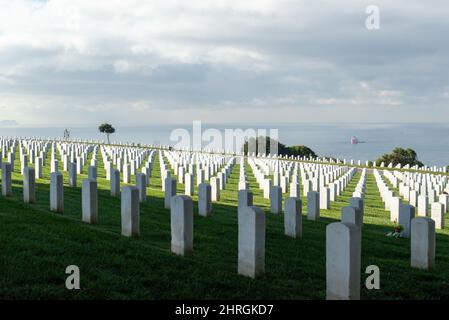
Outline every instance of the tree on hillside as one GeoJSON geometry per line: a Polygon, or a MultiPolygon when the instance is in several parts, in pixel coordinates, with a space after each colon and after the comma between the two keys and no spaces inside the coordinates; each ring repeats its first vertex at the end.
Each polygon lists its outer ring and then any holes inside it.
{"type": "Polygon", "coordinates": [[[313,150],[306,146],[302,145],[295,145],[297,146],[293,146],[287,147],[286,154],[290,156],[299,156],[303,157],[303,156],[316,158],[317,156],[315,152],[313,150]]]}
{"type": "Polygon", "coordinates": [[[417,165],[421,167],[423,163],[419,161],[416,152],[410,148],[406,149],[401,148],[397,146],[391,153],[382,155],[375,163],[379,166],[383,161],[385,165],[392,163],[395,167],[398,163],[402,166],[408,165],[413,166],[417,165]]]}
{"type": "Polygon", "coordinates": [[[273,144],[277,144],[277,154],[280,155],[296,156],[317,157],[314,151],[306,146],[299,145],[287,147],[286,145],[279,142],[278,140],[268,137],[261,136],[256,139],[252,137],[246,140],[243,146],[243,151],[245,155],[247,155],[249,146],[255,146],[259,153],[264,153],[262,150],[259,150],[259,144],[263,148],[262,144],[265,143],[265,150],[265,154],[270,154],[271,147],[273,144]]]}
{"type": "Polygon", "coordinates": [[[248,148],[252,149],[256,148],[257,152],[261,153],[270,154],[270,151],[271,145],[278,144],[278,154],[282,153],[281,152],[285,147],[286,146],[280,143],[276,140],[269,137],[260,136],[256,139],[253,137],[251,137],[245,141],[244,145],[242,147],[244,154],[247,155],[248,153],[248,148]],[[260,150],[260,148],[263,148],[263,144],[265,144],[265,152],[264,150],[260,150]]]}
{"type": "Polygon", "coordinates": [[[66,128],[64,131],[64,140],[66,140],[70,139],[70,131],[66,128]]]}
{"type": "Polygon", "coordinates": [[[99,125],[99,130],[101,133],[105,133],[107,137],[108,143],[109,145],[110,143],[110,137],[109,139],[110,134],[116,133],[115,132],[115,128],[110,124],[106,123],[99,125]]]}

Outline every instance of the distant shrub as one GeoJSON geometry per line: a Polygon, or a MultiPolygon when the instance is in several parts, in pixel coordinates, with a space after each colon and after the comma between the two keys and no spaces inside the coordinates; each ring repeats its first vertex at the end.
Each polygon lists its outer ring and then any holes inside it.
{"type": "Polygon", "coordinates": [[[408,164],[408,165],[413,166],[417,165],[421,167],[423,163],[419,161],[416,152],[410,148],[406,149],[401,148],[397,146],[391,153],[382,155],[379,159],[376,160],[376,165],[380,165],[383,161],[386,167],[388,165],[391,163],[395,166],[400,163],[402,167],[408,164]]]}
{"type": "Polygon", "coordinates": [[[270,154],[271,145],[277,144],[278,148],[278,155],[297,156],[304,157],[311,157],[316,158],[317,156],[315,152],[307,146],[301,145],[297,145],[288,147],[276,140],[269,137],[262,137],[264,136],[256,138],[252,137],[246,140],[242,148],[245,155],[249,154],[248,153],[248,145],[255,145],[259,153],[264,153],[259,150],[259,144],[263,144],[265,139],[265,154],[270,154]]]}
{"type": "Polygon", "coordinates": [[[316,158],[317,156],[315,152],[313,150],[306,146],[302,145],[298,145],[294,146],[286,147],[286,154],[288,155],[299,156],[303,157],[303,156],[316,158]]]}

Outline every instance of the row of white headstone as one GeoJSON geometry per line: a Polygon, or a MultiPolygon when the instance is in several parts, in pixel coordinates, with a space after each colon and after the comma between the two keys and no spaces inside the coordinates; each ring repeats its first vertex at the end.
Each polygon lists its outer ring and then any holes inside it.
{"type": "MultiPolygon", "coordinates": [[[[299,161],[315,163],[319,163],[340,164],[354,166],[370,165],[370,161],[352,160],[327,158],[323,157],[299,156],[292,156],[272,154],[253,153],[248,156],[266,159],[289,159],[299,161]]],[[[100,145],[101,141],[96,141],[92,139],[84,141],[81,139],[72,139],[70,140],[58,138],[16,138],[9,137],[0,139],[1,152],[6,155],[9,141],[21,140],[25,140],[39,142],[47,142],[49,141],[62,143],[80,145],[100,145]]],[[[426,166],[421,167],[408,165],[402,166],[398,163],[395,167],[392,163],[386,165],[383,161],[380,165],[381,168],[400,169],[409,169],[423,171],[446,173],[447,171],[447,167],[440,167],[434,166],[430,167],[426,166]]],[[[241,156],[244,154],[240,152],[234,152],[223,150],[204,149],[203,152],[207,153],[226,154],[236,156],[241,156]]],[[[142,145],[143,148],[148,149],[172,149],[170,145],[153,144],[151,145],[142,145]]],[[[125,149],[128,148],[135,148],[135,144],[118,142],[116,144],[125,149]]],[[[374,167],[376,167],[375,162],[372,162],[374,167]]],[[[189,149],[190,153],[192,153],[193,149],[189,149]]],[[[74,162],[72,158],[70,162],[74,162]]]]}
{"type": "Polygon", "coordinates": [[[362,169],[362,170],[360,178],[355,188],[355,190],[353,193],[353,197],[356,197],[364,199],[366,188],[366,168],[362,169]]]}
{"type": "MultiPolygon", "coordinates": [[[[160,161],[162,182],[169,175],[170,171],[166,166],[164,158],[168,160],[169,165],[178,179],[178,183],[184,184],[184,190],[186,195],[191,196],[195,195],[195,188],[200,186],[204,182],[208,181],[211,188],[211,193],[212,201],[220,201],[220,190],[224,190],[236,162],[236,157],[226,157],[208,154],[204,155],[195,153],[187,155],[182,153],[169,151],[160,152],[160,161]],[[195,175],[196,177],[196,187],[195,184],[195,175]]],[[[164,191],[165,186],[161,187],[164,191]]]]}
{"type": "Polygon", "coordinates": [[[276,200],[282,197],[282,193],[286,193],[290,190],[290,197],[300,197],[301,181],[304,196],[310,196],[312,205],[318,201],[317,209],[329,209],[331,202],[335,201],[337,196],[341,194],[355,174],[355,168],[349,169],[348,167],[332,166],[317,164],[302,163],[287,161],[266,161],[259,159],[249,158],[248,162],[259,185],[266,199],[277,199],[272,202],[274,211],[279,211],[280,206],[276,200]],[[270,179],[270,174],[273,174],[273,180],[270,179]]]}
{"type": "MultiPolygon", "coordinates": [[[[384,171],[384,175],[392,184],[394,189],[399,183],[399,196],[395,196],[393,191],[389,189],[387,185],[383,180],[380,172],[375,169],[374,173],[382,198],[385,204],[385,210],[390,210],[390,221],[400,223],[405,221],[400,218],[401,208],[403,204],[403,200],[408,201],[410,205],[414,207],[418,216],[422,216],[425,217],[429,215],[429,206],[430,208],[430,216],[435,222],[437,229],[444,229],[444,216],[448,209],[449,195],[445,193],[441,193],[437,195],[433,187],[433,183],[431,182],[427,185],[431,188],[427,190],[426,183],[422,184],[418,181],[405,179],[403,182],[398,183],[399,180],[389,171],[384,171]],[[427,192],[433,195],[432,197],[427,196],[427,192]]],[[[439,187],[439,191],[445,186],[447,189],[447,182],[443,182],[443,187],[439,187]]],[[[447,180],[446,177],[442,177],[442,181],[447,180]]],[[[409,222],[405,224],[409,227],[409,222]]]]}
{"type": "MultiPolygon", "coordinates": [[[[34,154],[34,150],[38,150],[43,149],[40,156],[34,162],[35,166],[36,178],[42,178],[42,167],[45,163],[47,150],[51,148],[51,173],[59,171],[59,163],[55,150],[56,148],[59,152],[59,158],[63,165],[62,171],[69,171],[69,186],[76,186],[76,176],[83,173],[83,168],[90,154],[92,153],[91,163],[88,172],[89,177],[97,177],[97,162],[98,146],[86,145],[76,145],[64,143],[56,143],[41,145],[36,145],[36,143],[28,143],[24,142],[26,152],[21,152],[22,173],[24,168],[28,163],[28,158],[33,159],[30,155],[34,154]]],[[[120,182],[120,174],[122,174],[124,183],[127,184],[131,182],[131,176],[140,176],[137,172],[137,168],[142,165],[142,160],[148,156],[148,161],[142,169],[142,174],[146,174],[146,183],[149,184],[149,179],[154,151],[133,148],[124,152],[122,148],[105,147],[101,146],[100,148],[106,173],[106,179],[111,180],[111,194],[117,196],[120,182]],[[122,163],[120,155],[124,156],[125,161],[122,163]]]]}

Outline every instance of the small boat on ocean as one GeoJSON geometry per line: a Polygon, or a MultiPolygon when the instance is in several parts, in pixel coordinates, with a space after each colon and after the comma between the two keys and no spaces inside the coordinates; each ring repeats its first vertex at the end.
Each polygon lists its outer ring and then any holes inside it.
{"type": "Polygon", "coordinates": [[[352,136],[351,139],[351,144],[358,144],[359,142],[358,138],[356,136],[352,136]]]}

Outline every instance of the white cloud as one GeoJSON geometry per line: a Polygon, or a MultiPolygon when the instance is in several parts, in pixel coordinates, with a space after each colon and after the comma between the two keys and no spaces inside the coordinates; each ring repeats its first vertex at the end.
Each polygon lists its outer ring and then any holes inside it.
{"type": "Polygon", "coordinates": [[[381,16],[381,30],[372,32],[365,29],[366,7],[371,1],[345,0],[333,3],[323,0],[224,0],[120,1],[60,0],[56,1],[0,0],[0,92],[2,111],[10,119],[24,119],[20,123],[68,122],[98,121],[107,115],[113,121],[167,121],[169,115],[180,121],[195,118],[193,112],[207,120],[224,119],[235,120],[235,110],[239,110],[239,120],[252,121],[264,116],[253,117],[253,109],[263,109],[266,121],[314,118],[346,121],[348,117],[337,110],[352,110],[351,116],[360,120],[372,120],[363,112],[374,109],[406,111],[398,120],[421,120],[423,114],[429,115],[428,106],[443,111],[447,98],[449,57],[447,40],[438,37],[448,28],[447,16],[448,4],[442,0],[434,0],[434,7],[417,0],[377,1],[381,16]],[[331,105],[337,111],[329,118],[331,105]]]}

